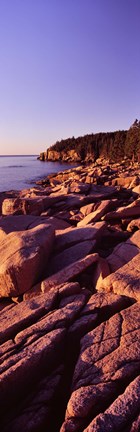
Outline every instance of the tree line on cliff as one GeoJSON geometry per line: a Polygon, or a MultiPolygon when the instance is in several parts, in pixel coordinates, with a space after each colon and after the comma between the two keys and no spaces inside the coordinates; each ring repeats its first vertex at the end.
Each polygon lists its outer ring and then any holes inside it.
{"type": "Polygon", "coordinates": [[[126,156],[129,158],[133,158],[137,161],[140,157],[140,122],[136,119],[135,121],[128,131],[124,130],[112,132],[104,132],[93,134],[88,134],[84,136],[80,136],[77,138],[73,137],[71,138],[63,139],[57,142],[49,148],[49,150],[59,152],[66,152],[74,149],[81,159],[81,160],[85,160],[87,157],[92,160],[97,158],[101,156],[109,158],[114,161],[118,161],[126,156]]]}

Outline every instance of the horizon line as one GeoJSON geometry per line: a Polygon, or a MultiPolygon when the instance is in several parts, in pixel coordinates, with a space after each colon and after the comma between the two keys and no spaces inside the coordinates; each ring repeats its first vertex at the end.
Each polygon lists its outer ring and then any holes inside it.
{"type": "Polygon", "coordinates": [[[9,157],[18,156],[16,157],[24,156],[22,157],[31,156],[38,156],[38,154],[0,154],[0,157],[9,157]]]}

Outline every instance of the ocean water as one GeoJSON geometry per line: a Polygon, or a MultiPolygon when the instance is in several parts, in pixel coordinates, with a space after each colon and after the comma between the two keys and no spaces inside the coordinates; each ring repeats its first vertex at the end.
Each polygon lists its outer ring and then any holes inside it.
{"type": "Polygon", "coordinates": [[[69,164],[65,163],[55,162],[42,162],[37,159],[37,155],[33,155],[29,156],[0,156],[0,192],[4,191],[13,190],[20,190],[25,188],[29,188],[35,185],[35,181],[47,176],[48,174],[59,172],[59,171],[71,168],[76,165],[69,164]]]}

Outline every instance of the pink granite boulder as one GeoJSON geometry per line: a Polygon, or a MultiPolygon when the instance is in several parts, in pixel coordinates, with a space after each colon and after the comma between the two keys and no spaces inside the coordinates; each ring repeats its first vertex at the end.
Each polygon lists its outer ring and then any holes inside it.
{"type": "Polygon", "coordinates": [[[48,225],[40,225],[36,227],[27,231],[16,232],[8,234],[6,238],[1,242],[0,247],[0,297],[17,296],[29,290],[33,285],[37,283],[42,276],[45,269],[46,269],[47,263],[48,258],[51,252],[54,240],[54,232],[52,228],[48,225]]]}

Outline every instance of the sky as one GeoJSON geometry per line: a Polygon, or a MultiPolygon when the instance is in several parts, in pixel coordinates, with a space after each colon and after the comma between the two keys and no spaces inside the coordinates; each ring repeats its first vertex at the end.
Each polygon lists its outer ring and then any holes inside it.
{"type": "Polygon", "coordinates": [[[110,131],[122,129],[128,129],[136,118],[140,119],[140,0],[0,0],[0,154],[38,154],[57,141],[64,138],[102,131],[110,131]]]}

